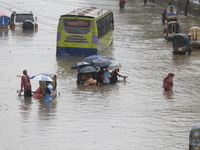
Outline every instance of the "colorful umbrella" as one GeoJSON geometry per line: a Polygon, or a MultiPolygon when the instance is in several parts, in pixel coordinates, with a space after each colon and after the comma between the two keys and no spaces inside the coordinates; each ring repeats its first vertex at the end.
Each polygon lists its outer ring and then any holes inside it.
{"type": "Polygon", "coordinates": [[[79,69],[78,70],[79,73],[92,73],[97,71],[98,69],[96,67],[92,66],[85,66],[79,69]]]}
{"type": "Polygon", "coordinates": [[[110,65],[111,63],[111,61],[107,59],[100,58],[100,59],[93,60],[90,64],[96,67],[106,67],[110,65]]]}
{"type": "Polygon", "coordinates": [[[37,75],[33,76],[29,79],[33,79],[41,81],[53,81],[52,78],[45,75],[37,75]]]}
{"type": "Polygon", "coordinates": [[[89,66],[90,64],[86,62],[77,62],[79,63],[75,63],[71,68],[72,69],[78,69],[84,66],[89,66]]]}
{"type": "Polygon", "coordinates": [[[119,69],[122,67],[120,63],[119,62],[115,60],[111,60],[111,64],[108,66],[108,70],[112,70],[119,69]]]}

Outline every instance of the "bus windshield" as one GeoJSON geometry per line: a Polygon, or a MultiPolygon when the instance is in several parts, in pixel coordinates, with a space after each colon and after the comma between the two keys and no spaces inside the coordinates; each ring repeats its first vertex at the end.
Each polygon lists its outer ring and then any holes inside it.
{"type": "Polygon", "coordinates": [[[86,33],[90,32],[91,23],[90,21],[74,20],[63,20],[64,26],[64,30],[68,33],[83,34],[88,34],[86,33]]]}

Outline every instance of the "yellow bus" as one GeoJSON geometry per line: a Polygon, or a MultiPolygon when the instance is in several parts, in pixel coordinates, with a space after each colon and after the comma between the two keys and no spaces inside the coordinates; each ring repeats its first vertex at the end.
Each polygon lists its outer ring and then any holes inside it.
{"type": "Polygon", "coordinates": [[[110,10],[97,9],[96,7],[91,7],[89,8],[81,8],[73,11],[68,14],[62,15],[60,17],[57,29],[57,39],[56,52],[56,56],[83,56],[98,55],[102,53],[112,42],[113,38],[114,25],[114,21],[113,12],[110,10]]]}

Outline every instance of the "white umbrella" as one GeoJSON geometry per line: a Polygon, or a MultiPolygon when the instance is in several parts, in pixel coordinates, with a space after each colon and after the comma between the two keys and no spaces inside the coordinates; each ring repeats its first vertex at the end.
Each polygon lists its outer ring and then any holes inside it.
{"type": "Polygon", "coordinates": [[[45,75],[37,75],[33,76],[29,79],[33,79],[41,81],[53,81],[52,78],[45,75]]]}

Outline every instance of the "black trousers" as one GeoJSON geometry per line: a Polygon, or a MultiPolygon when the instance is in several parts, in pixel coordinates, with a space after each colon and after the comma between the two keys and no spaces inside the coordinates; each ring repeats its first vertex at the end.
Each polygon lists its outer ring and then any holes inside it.
{"type": "Polygon", "coordinates": [[[32,94],[31,89],[24,89],[24,97],[32,97],[32,94]]]}

